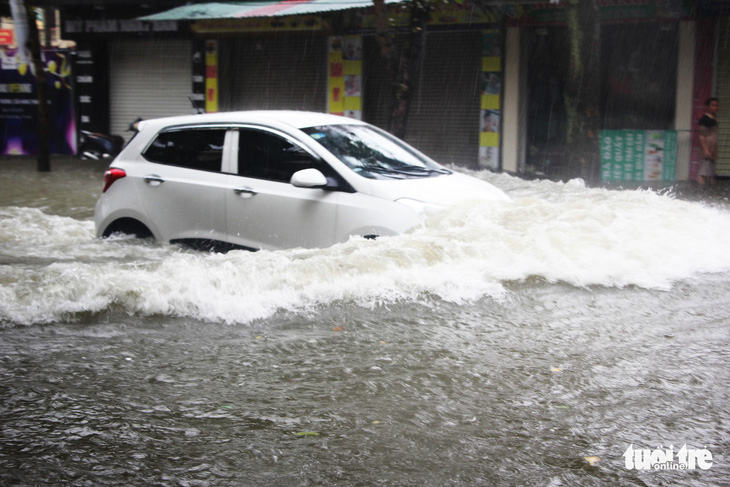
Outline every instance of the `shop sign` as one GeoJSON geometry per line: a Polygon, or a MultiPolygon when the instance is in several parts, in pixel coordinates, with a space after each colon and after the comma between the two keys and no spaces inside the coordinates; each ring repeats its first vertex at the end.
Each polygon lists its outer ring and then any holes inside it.
{"type": "Polygon", "coordinates": [[[133,19],[85,19],[83,20],[66,20],[63,24],[63,37],[68,38],[85,37],[97,35],[119,34],[142,35],[149,35],[173,33],[179,32],[178,22],[173,20],[163,21],[144,21],[133,19]]]}
{"type": "Polygon", "coordinates": [[[488,30],[482,32],[482,52],[480,110],[480,117],[479,156],[478,163],[479,167],[495,170],[500,168],[501,99],[503,73],[502,72],[502,60],[501,56],[502,36],[500,30],[488,30]]]}
{"type": "Polygon", "coordinates": [[[205,112],[212,113],[218,112],[218,60],[218,42],[215,40],[207,40],[205,47],[205,112]]]}
{"type": "Polygon", "coordinates": [[[674,181],[676,177],[677,132],[672,130],[606,130],[600,132],[601,180],[606,181],[674,181]]]}
{"type": "Polygon", "coordinates": [[[239,32],[270,32],[274,31],[281,32],[320,31],[324,29],[325,25],[321,17],[315,16],[290,16],[286,17],[270,17],[236,18],[208,19],[200,20],[191,25],[191,30],[197,34],[209,34],[239,32]]]}
{"type": "MultiPolygon", "coordinates": [[[[36,78],[30,66],[18,59],[17,49],[0,49],[0,144],[0,155],[31,155],[37,153],[38,102],[36,90],[36,78]]],[[[45,66],[51,124],[49,144],[51,153],[60,154],[74,154],[76,150],[75,116],[72,92],[71,68],[68,51],[42,51],[42,59],[45,66]]]]}
{"type": "Polygon", "coordinates": [[[14,44],[14,33],[13,29],[0,29],[0,45],[10,45],[14,44]]]}
{"type": "Polygon", "coordinates": [[[362,76],[363,72],[362,61],[362,36],[352,35],[354,36],[332,36],[328,40],[328,113],[342,115],[359,120],[362,119],[362,76]]]}

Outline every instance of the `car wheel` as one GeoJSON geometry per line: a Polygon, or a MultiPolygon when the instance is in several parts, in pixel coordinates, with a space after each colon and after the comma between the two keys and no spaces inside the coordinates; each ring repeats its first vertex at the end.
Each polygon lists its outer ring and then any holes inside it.
{"type": "Polygon", "coordinates": [[[147,226],[137,220],[130,218],[123,218],[115,221],[105,229],[102,235],[103,238],[107,238],[115,234],[121,234],[130,235],[139,238],[154,238],[154,236],[147,226]]]}

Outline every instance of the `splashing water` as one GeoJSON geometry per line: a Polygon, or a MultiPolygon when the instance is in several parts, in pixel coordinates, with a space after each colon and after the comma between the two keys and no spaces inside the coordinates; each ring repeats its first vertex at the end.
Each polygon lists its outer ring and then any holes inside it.
{"type": "Polygon", "coordinates": [[[205,320],[244,323],[268,317],[281,310],[305,312],[336,302],[351,302],[363,307],[411,300],[427,304],[436,299],[460,304],[484,298],[502,299],[509,293],[504,283],[535,278],[577,286],[638,287],[665,290],[677,281],[702,273],[729,271],[730,257],[724,249],[730,238],[730,211],[677,199],[646,190],[620,191],[587,188],[579,181],[556,183],[545,181],[530,182],[503,175],[473,173],[508,191],[512,202],[469,202],[425,217],[422,224],[403,235],[371,241],[358,238],[324,249],[304,249],[216,254],[189,251],[173,246],[117,239],[97,240],[91,221],[48,214],[36,208],[0,207],[0,321],[25,324],[71,319],[79,313],[96,313],[112,309],[145,315],[182,316],[205,320]]]}

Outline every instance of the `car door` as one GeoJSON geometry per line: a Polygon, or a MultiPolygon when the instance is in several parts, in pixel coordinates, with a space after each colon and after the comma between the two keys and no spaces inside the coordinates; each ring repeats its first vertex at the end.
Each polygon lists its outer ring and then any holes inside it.
{"type": "Polygon", "coordinates": [[[193,127],[162,131],[143,153],[143,157],[154,164],[146,164],[137,186],[146,213],[155,229],[157,237],[164,241],[181,242],[194,244],[225,239],[226,222],[225,217],[225,192],[231,176],[222,172],[223,157],[226,134],[226,128],[193,127]]]}
{"type": "Polygon", "coordinates": [[[295,187],[290,183],[291,177],[298,170],[310,168],[322,168],[323,163],[294,140],[281,133],[255,128],[240,128],[237,132],[237,178],[233,188],[228,191],[226,195],[228,233],[233,243],[254,249],[275,249],[297,247],[324,247],[334,243],[339,191],[320,188],[307,188],[295,187]]]}

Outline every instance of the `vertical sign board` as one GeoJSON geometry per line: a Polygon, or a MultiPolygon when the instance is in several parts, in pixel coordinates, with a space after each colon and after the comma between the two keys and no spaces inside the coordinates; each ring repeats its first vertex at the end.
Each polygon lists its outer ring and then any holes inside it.
{"type": "Polygon", "coordinates": [[[501,34],[500,30],[489,30],[482,33],[482,75],[480,119],[479,156],[478,164],[480,168],[485,168],[495,170],[500,168],[500,126],[502,81],[501,34]]]}
{"type": "Polygon", "coordinates": [[[14,33],[14,29],[0,29],[0,45],[13,45],[15,42],[14,33]]]}
{"type": "Polygon", "coordinates": [[[192,50],[191,54],[192,58],[192,95],[191,100],[193,107],[193,113],[205,112],[206,73],[205,58],[205,41],[196,38],[192,40],[192,50]]]}
{"type": "Polygon", "coordinates": [[[77,47],[74,66],[74,90],[77,103],[77,115],[78,129],[91,132],[109,133],[109,79],[107,75],[108,69],[108,52],[102,43],[79,42],[77,47]]]}
{"type": "Polygon", "coordinates": [[[606,181],[676,181],[676,166],[677,132],[672,130],[605,130],[600,132],[601,172],[601,180],[606,181]]]}
{"type": "Polygon", "coordinates": [[[347,36],[333,36],[328,39],[328,112],[360,120],[362,119],[362,37],[358,35],[351,35],[347,36]]]}
{"type": "MultiPolygon", "coordinates": [[[[38,115],[38,106],[36,78],[31,65],[24,63],[18,55],[17,49],[0,48],[0,155],[32,155],[37,153],[38,115]]],[[[72,74],[69,51],[60,50],[44,50],[41,54],[46,76],[51,130],[49,136],[50,153],[63,154],[74,154],[76,150],[76,131],[72,87],[72,74]]]]}
{"type": "Polygon", "coordinates": [[[209,113],[219,112],[218,103],[218,43],[216,40],[206,40],[205,49],[205,111],[209,113]]]}

